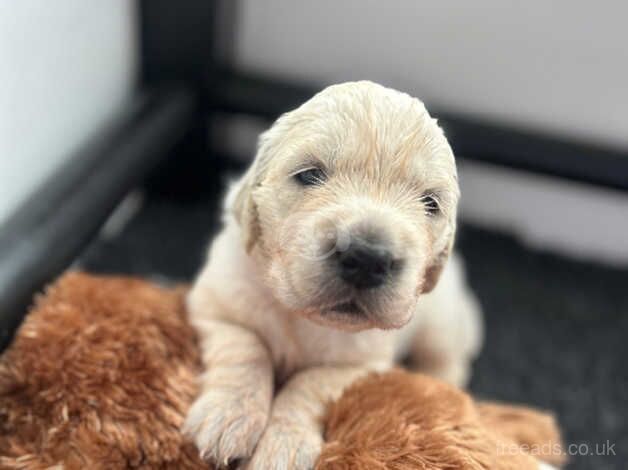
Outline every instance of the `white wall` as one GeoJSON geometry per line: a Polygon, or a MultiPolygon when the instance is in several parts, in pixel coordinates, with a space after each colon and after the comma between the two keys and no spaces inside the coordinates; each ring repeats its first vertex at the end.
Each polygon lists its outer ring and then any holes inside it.
{"type": "Polygon", "coordinates": [[[136,71],[135,1],[126,0],[87,1],[82,0],[21,0],[0,2],[0,224],[29,193],[118,112],[133,88],[136,71]]]}
{"type": "MultiPolygon", "coordinates": [[[[628,2],[588,2],[568,0],[518,2],[498,0],[459,1],[367,0],[243,0],[240,10],[236,64],[243,69],[323,83],[367,78],[407,91],[438,108],[488,117],[494,120],[579,139],[595,141],[628,150],[628,28],[624,27],[628,12],[628,2]]],[[[628,195],[469,162],[461,166],[462,218],[477,224],[511,231],[533,245],[578,257],[628,266],[628,195]]]]}
{"type": "Polygon", "coordinates": [[[244,68],[286,75],[325,83],[367,78],[413,93],[432,106],[487,116],[571,136],[596,140],[628,148],[628,27],[628,1],[588,2],[580,0],[528,1],[481,0],[471,1],[435,0],[420,1],[412,0],[241,0],[237,62],[244,68]]]}
{"type": "Polygon", "coordinates": [[[590,186],[473,162],[463,161],[459,166],[461,192],[460,215],[463,220],[479,225],[517,234],[527,244],[569,256],[619,266],[628,266],[628,194],[599,188],[593,190],[590,186]]]}

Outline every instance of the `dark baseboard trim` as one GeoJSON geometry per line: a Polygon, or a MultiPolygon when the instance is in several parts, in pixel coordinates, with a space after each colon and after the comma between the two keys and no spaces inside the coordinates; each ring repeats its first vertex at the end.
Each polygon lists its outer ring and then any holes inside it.
{"type": "Polygon", "coordinates": [[[8,344],[35,292],[64,270],[91,239],[124,195],[145,176],[187,131],[192,120],[195,103],[192,94],[183,89],[170,89],[145,94],[137,98],[128,109],[110,128],[94,139],[56,173],[0,227],[0,351],[8,344]]]}
{"type": "MultiPolygon", "coordinates": [[[[463,158],[567,179],[622,190],[628,190],[628,151],[620,151],[521,130],[468,116],[431,109],[431,114],[439,119],[457,156],[463,158]]],[[[208,83],[206,111],[217,109],[222,111],[254,115],[272,120],[282,113],[294,108],[312,96],[321,87],[223,70],[208,83]]]]}

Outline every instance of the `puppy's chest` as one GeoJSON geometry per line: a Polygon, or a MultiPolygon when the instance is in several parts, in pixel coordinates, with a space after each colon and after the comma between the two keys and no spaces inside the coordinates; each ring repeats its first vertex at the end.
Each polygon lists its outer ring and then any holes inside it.
{"type": "Polygon", "coordinates": [[[300,370],[312,367],[323,366],[347,366],[371,363],[388,363],[393,361],[394,351],[394,334],[390,332],[375,330],[353,333],[346,332],[323,327],[304,319],[296,319],[282,325],[284,329],[280,336],[268,342],[273,358],[276,373],[280,380],[300,370]]]}

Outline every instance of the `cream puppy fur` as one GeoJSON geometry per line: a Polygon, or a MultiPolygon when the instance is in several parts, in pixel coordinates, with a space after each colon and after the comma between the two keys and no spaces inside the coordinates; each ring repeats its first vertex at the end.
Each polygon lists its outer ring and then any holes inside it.
{"type": "Polygon", "coordinates": [[[464,283],[459,261],[454,258],[447,264],[454,238],[459,191],[453,154],[441,130],[418,99],[370,82],[356,82],[329,87],[295,110],[280,117],[260,139],[256,160],[243,177],[232,186],[225,202],[224,227],[211,246],[208,258],[188,297],[190,320],[198,332],[206,371],[201,380],[201,393],[189,411],[184,430],[195,442],[203,457],[221,465],[239,461],[243,467],[257,469],[312,469],[323,444],[322,418],[326,403],[338,397],[346,386],[370,371],[387,369],[409,352],[422,370],[454,383],[464,384],[481,342],[481,323],[478,305],[464,283]]]}

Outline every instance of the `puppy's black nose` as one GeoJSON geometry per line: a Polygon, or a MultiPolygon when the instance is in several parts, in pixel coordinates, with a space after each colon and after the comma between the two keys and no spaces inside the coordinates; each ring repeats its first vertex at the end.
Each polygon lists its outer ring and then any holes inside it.
{"type": "Polygon", "coordinates": [[[358,239],[353,239],[345,251],[340,252],[337,254],[340,276],[347,283],[359,289],[364,289],[373,288],[383,284],[387,277],[391,272],[393,268],[393,257],[390,251],[381,245],[358,239]]]}

